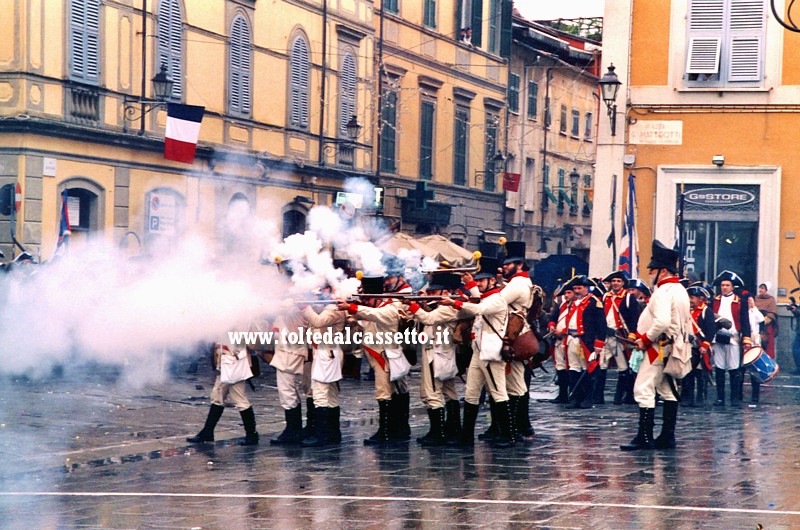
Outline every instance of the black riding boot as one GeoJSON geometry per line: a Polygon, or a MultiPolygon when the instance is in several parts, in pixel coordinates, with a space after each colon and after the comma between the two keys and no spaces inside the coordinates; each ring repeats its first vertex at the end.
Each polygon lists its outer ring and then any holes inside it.
{"type": "Polygon", "coordinates": [[[653,450],[654,446],[653,433],[655,408],[639,408],[639,425],[637,434],[629,444],[620,445],[621,451],[646,450],[653,450]]]}
{"type": "Polygon", "coordinates": [[[330,438],[330,442],[334,444],[340,444],[342,437],[340,427],[340,407],[328,407],[328,413],[330,438]]]}
{"type": "Polygon", "coordinates": [[[729,370],[730,382],[730,403],[731,407],[741,407],[742,403],[742,373],[740,369],[729,370]]]}
{"type": "Polygon", "coordinates": [[[618,375],[616,385],[614,398],[613,403],[615,405],[621,405],[623,402],[623,397],[625,393],[626,389],[627,379],[628,376],[627,371],[618,371],[617,374],[618,375]]]}
{"type": "Polygon", "coordinates": [[[462,446],[474,446],[474,431],[479,409],[479,405],[466,402],[464,404],[464,415],[460,438],[454,442],[449,442],[449,445],[462,446]]]}
{"type": "Polygon", "coordinates": [[[592,390],[593,393],[592,398],[592,403],[601,405],[605,403],[604,397],[607,374],[607,369],[599,369],[595,375],[594,373],[594,384],[592,390]]]}
{"type": "Polygon", "coordinates": [[[490,425],[487,430],[477,436],[479,440],[488,441],[493,439],[497,436],[499,429],[496,419],[496,404],[493,399],[489,395],[488,399],[490,410],[490,425]]]}
{"type": "Polygon", "coordinates": [[[511,422],[510,405],[509,401],[504,401],[495,404],[495,410],[497,417],[496,421],[498,425],[498,436],[490,442],[490,446],[498,448],[506,448],[513,447],[515,443],[512,432],[511,422]]]}
{"type": "Polygon", "coordinates": [[[223,406],[212,404],[208,413],[208,415],[203,428],[198,434],[192,437],[188,437],[186,440],[191,443],[214,442],[214,430],[224,410],[223,406]]]}
{"type": "Polygon", "coordinates": [[[436,409],[427,408],[429,409],[426,409],[430,423],[430,427],[428,432],[423,436],[416,438],[416,442],[421,444],[433,436],[434,430],[434,422],[433,415],[432,411],[436,409]]]}
{"type": "Polygon", "coordinates": [[[695,407],[695,383],[697,376],[696,370],[692,370],[682,381],[680,398],[683,405],[687,407],[695,407]]]}
{"type": "Polygon", "coordinates": [[[445,409],[441,407],[434,409],[428,409],[428,412],[431,423],[431,429],[430,436],[424,439],[419,443],[423,446],[441,446],[446,444],[446,439],[444,430],[445,416],[445,409]]]}
{"type": "Polygon", "coordinates": [[[714,368],[715,373],[717,396],[714,406],[725,406],[725,370],[718,368],[714,368]]]}
{"type": "Polygon", "coordinates": [[[583,392],[585,377],[583,381],[580,380],[582,372],[580,372],[569,370],[569,387],[571,388],[569,402],[566,407],[570,409],[579,408],[579,404],[583,399],[583,392]],[[581,381],[580,387],[578,381],[581,381]]]}
{"type": "Polygon", "coordinates": [[[286,426],[283,432],[276,438],[270,439],[270,444],[275,445],[297,445],[304,437],[302,426],[302,416],[301,405],[298,405],[293,408],[288,410],[284,410],[286,426]]]}
{"type": "Polygon", "coordinates": [[[628,368],[627,374],[626,385],[625,393],[623,399],[623,404],[637,404],[634,396],[634,387],[637,375],[638,374],[629,369],[628,368]]]}
{"type": "Polygon", "coordinates": [[[461,412],[459,400],[456,399],[446,402],[446,410],[445,435],[448,441],[448,442],[458,440],[461,434],[461,412]]]}
{"type": "Polygon", "coordinates": [[[307,405],[306,412],[306,425],[303,431],[303,438],[309,437],[313,436],[315,432],[314,421],[315,416],[314,411],[315,407],[313,398],[309,396],[306,400],[307,405]]]}
{"type": "Polygon", "coordinates": [[[520,397],[520,402],[517,409],[516,420],[517,431],[520,436],[520,441],[531,440],[535,433],[530,418],[530,395],[527,391],[523,396],[520,397]]]}
{"type": "Polygon", "coordinates": [[[708,375],[704,369],[700,369],[697,373],[696,383],[697,385],[697,392],[696,403],[695,401],[697,407],[704,407],[706,403],[707,390],[708,386],[708,375]]]}
{"type": "Polygon", "coordinates": [[[410,396],[408,392],[404,393],[393,394],[391,402],[392,403],[389,428],[389,435],[392,440],[399,441],[406,441],[410,439],[410,428],[409,424],[410,412],[410,396]]]}
{"type": "Polygon", "coordinates": [[[558,395],[555,399],[551,400],[551,403],[560,404],[565,404],[569,402],[568,395],[569,377],[568,370],[558,370],[556,373],[557,381],[557,385],[559,389],[558,395]]]}
{"type": "Polygon", "coordinates": [[[379,408],[379,427],[377,432],[371,437],[363,441],[364,445],[374,445],[386,443],[390,441],[388,424],[390,420],[391,401],[387,400],[378,400],[379,408]]]}
{"type": "Polygon", "coordinates": [[[674,449],[676,445],[675,440],[675,429],[679,404],[677,401],[665,401],[663,407],[663,423],[661,432],[654,442],[655,449],[674,449]]]}
{"type": "Polygon", "coordinates": [[[314,411],[314,434],[301,442],[301,447],[317,447],[327,445],[331,442],[330,423],[330,416],[329,411],[332,410],[328,407],[316,407],[314,411]]]}
{"type": "Polygon", "coordinates": [[[244,410],[240,411],[241,419],[242,419],[245,431],[245,438],[239,442],[239,445],[247,446],[252,445],[258,445],[259,441],[259,435],[256,429],[256,422],[253,408],[252,406],[244,410]]]}
{"type": "Polygon", "coordinates": [[[751,375],[750,382],[751,380],[751,403],[759,403],[760,399],[760,388],[761,384],[756,378],[751,375]]]}

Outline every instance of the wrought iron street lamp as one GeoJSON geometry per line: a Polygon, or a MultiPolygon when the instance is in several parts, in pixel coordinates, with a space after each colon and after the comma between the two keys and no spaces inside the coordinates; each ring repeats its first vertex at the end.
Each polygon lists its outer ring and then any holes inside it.
{"type": "Polygon", "coordinates": [[[598,82],[601,89],[601,96],[607,107],[608,111],[608,115],[611,122],[611,136],[615,136],[616,124],[616,112],[617,108],[616,101],[617,96],[621,83],[618,77],[614,72],[615,68],[613,63],[608,66],[608,70],[598,82]]]}
{"type": "Polygon", "coordinates": [[[162,64],[159,72],[151,79],[155,99],[149,99],[144,97],[126,96],[123,101],[124,107],[123,129],[127,131],[128,122],[137,119],[142,119],[139,135],[144,134],[144,116],[156,108],[162,108],[166,105],[166,101],[172,92],[174,82],[168,75],[166,65],[162,64]]]}

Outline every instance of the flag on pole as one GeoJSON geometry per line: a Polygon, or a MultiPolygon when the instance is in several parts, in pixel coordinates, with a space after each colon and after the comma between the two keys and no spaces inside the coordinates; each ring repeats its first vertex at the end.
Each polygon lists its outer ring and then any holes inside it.
{"type": "Polygon", "coordinates": [[[621,240],[621,245],[622,251],[619,257],[619,269],[625,272],[627,277],[633,279],[638,277],[639,259],[638,233],[636,227],[636,220],[638,212],[636,200],[635,179],[635,175],[630,173],[628,179],[628,189],[626,209],[624,216],[623,230],[621,240]]]}
{"type": "Polygon", "coordinates": [[[70,224],[68,206],[68,190],[64,189],[61,194],[62,195],[61,206],[61,214],[57,244],[55,253],[58,254],[62,248],[67,249],[70,233],[70,224]]]}
{"type": "Polygon", "coordinates": [[[513,192],[518,192],[521,178],[521,173],[514,173],[504,172],[503,177],[503,190],[513,192]]]}
{"type": "Polygon", "coordinates": [[[204,113],[204,107],[178,104],[168,103],[165,142],[164,158],[170,160],[191,164],[193,162],[201,123],[204,113]]]}

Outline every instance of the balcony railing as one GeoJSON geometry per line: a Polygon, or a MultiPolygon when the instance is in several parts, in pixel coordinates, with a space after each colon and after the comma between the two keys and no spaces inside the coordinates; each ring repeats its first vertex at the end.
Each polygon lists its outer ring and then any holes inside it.
{"type": "Polygon", "coordinates": [[[66,87],[65,116],[65,121],[85,125],[95,125],[101,122],[100,107],[100,92],[95,88],[73,84],[66,87]]]}

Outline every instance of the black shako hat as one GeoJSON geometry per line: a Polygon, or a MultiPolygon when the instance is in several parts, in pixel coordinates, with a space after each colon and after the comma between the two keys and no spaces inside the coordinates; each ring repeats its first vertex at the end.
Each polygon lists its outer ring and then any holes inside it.
{"type": "Polygon", "coordinates": [[[516,262],[525,262],[526,244],[524,241],[509,241],[505,243],[506,254],[504,264],[516,262]]]}
{"type": "Polygon", "coordinates": [[[362,290],[362,294],[368,295],[369,294],[384,294],[384,282],[385,278],[382,276],[363,276],[361,282],[362,290]]]}
{"type": "Polygon", "coordinates": [[[500,265],[500,260],[495,257],[482,256],[479,261],[480,270],[474,275],[474,280],[485,278],[492,278],[496,277],[498,269],[500,265]]]}
{"type": "Polygon", "coordinates": [[[459,274],[451,273],[435,273],[431,275],[431,280],[427,288],[429,290],[447,290],[451,292],[456,292],[461,285],[461,278],[459,274]]]}
{"type": "Polygon", "coordinates": [[[678,260],[678,253],[673,249],[668,248],[659,241],[655,239],[652,243],[652,255],[651,260],[647,267],[649,269],[676,269],[678,260]]]}

